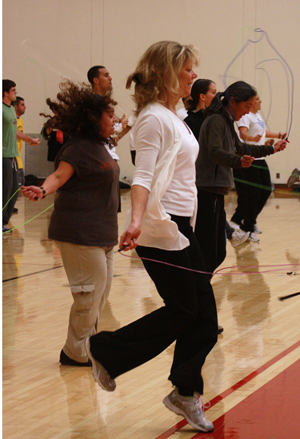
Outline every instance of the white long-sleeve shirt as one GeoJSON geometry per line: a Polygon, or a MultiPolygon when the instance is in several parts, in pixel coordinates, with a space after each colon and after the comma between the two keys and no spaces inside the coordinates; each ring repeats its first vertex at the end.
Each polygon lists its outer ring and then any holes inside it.
{"type": "Polygon", "coordinates": [[[189,241],[178,230],[177,224],[171,221],[169,214],[194,218],[196,214],[197,199],[195,183],[195,163],[198,153],[199,145],[190,129],[172,112],[160,104],[154,103],[144,108],[139,115],[133,128],[134,143],[137,151],[136,162],[136,171],[132,185],[141,185],[150,191],[142,226],[142,232],[137,241],[141,245],[171,250],[179,250],[189,246],[189,241]]]}

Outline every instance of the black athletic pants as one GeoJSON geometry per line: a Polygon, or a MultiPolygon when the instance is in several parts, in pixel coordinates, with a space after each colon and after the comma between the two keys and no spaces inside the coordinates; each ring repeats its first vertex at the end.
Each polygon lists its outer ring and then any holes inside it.
{"type": "MultiPolygon", "coordinates": [[[[217,314],[213,291],[209,280],[210,276],[196,273],[156,262],[142,260],[148,273],[155,284],[158,292],[163,299],[165,305],[159,309],[114,332],[103,331],[90,338],[92,355],[107,369],[112,379],[154,358],[176,340],[175,352],[169,380],[178,387],[180,393],[186,395],[194,392],[203,393],[203,380],[201,374],[201,369],[207,356],[217,341],[217,314]]],[[[139,256],[201,271],[205,271],[205,266],[199,245],[187,218],[172,216],[172,220],[178,224],[179,230],[190,240],[190,246],[180,251],[169,251],[153,248],[138,246],[137,251],[139,256]]]]}
{"type": "Polygon", "coordinates": [[[242,230],[247,231],[254,232],[254,226],[256,223],[257,217],[265,205],[272,191],[271,184],[270,174],[268,166],[265,160],[256,160],[249,168],[235,169],[233,171],[235,179],[235,183],[238,196],[238,205],[234,214],[231,219],[233,221],[239,224],[244,223],[240,226],[242,230]]]}
{"type": "Polygon", "coordinates": [[[213,273],[216,269],[224,260],[226,256],[226,232],[225,228],[226,224],[226,214],[224,208],[224,195],[210,192],[197,188],[198,192],[198,210],[195,230],[195,234],[200,245],[205,262],[207,271],[213,273]]]}
{"type": "MultiPolygon", "coordinates": [[[[2,192],[3,194],[2,202],[4,207],[12,195],[16,192],[19,187],[18,182],[18,167],[16,158],[2,158],[3,166],[2,170],[3,172],[2,176],[3,182],[2,192]]],[[[5,208],[2,213],[3,217],[3,225],[7,225],[9,221],[13,211],[16,202],[18,197],[18,192],[9,202],[5,208]]]]}

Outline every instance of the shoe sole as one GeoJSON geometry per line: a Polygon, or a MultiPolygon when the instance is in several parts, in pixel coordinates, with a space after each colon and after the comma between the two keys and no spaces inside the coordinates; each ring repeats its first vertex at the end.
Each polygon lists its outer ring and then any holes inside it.
{"type": "Polygon", "coordinates": [[[258,239],[254,239],[256,240],[249,238],[246,240],[249,242],[253,242],[258,243],[261,241],[258,239]]]}
{"type": "Polygon", "coordinates": [[[102,374],[108,373],[107,372],[103,366],[99,362],[94,359],[91,353],[90,346],[90,341],[88,337],[85,342],[85,346],[88,358],[89,358],[92,364],[92,372],[94,379],[101,388],[106,391],[112,392],[116,389],[116,384],[114,380],[112,379],[111,378],[112,382],[111,386],[106,386],[100,379],[98,371],[101,375],[102,374]]]}
{"type": "Polygon", "coordinates": [[[90,360],[87,362],[82,363],[75,361],[77,360],[73,360],[70,358],[61,358],[61,355],[59,361],[62,366],[77,367],[91,367],[92,365],[90,360]]]}
{"type": "Polygon", "coordinates": [[[193,422],[186,414],[185,412],[178,407],[173,404],[172,403],[168,397],[167,395],[163,400],[164,405],[171,411],[178,415],[180,415],[184,417],[190,425],[191,425],[196,429],[202,432],[211,432],[214,430],[214,426],[212,429],[208,429],[204,427],[201,427],[193,422]]]}
{"type": "Polygon", "coordinates": [[[91,364],[87,363],[83,363],[75,362],[73,363],[69,362],[65,362],[60,360],[60,364],[63,366],[76,367],[91,367],[91,364]]]}

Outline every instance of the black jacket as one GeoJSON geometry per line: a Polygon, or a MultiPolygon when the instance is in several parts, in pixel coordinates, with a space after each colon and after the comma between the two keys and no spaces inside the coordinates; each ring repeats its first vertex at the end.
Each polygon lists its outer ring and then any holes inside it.
{"type": "Polygon", "coordinates": [[[241,159],[243,155],[251,155],[254,157],[262,157],[273,154],[274,150],[273,146],[257,145],[247,145],[240,141],[234,129],[233,121],[226,109],[224,113],[211,115],[207,117],[201,127],[199,140],[200,148],[199,154],[196,163],[196,186],[215,193],[227,194],[229,189],[232,187],[234,182],[232,168],[242,168],[241,159]]]}

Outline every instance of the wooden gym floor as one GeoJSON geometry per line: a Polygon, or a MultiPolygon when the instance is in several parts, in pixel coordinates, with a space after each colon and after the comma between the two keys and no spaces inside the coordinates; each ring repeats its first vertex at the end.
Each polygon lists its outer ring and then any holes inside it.
{"type": "MultiPolygon", "coordinates": [[[[58,250],[47,237],[47,228],[52,208],[30,222],[22,225],[53,203],[53,195],[35,204],[20,196],[16,205],[20,212],[12,217],[10,225],[18,228],[2,239],[3,251],[3,439],[165,439],[216,438],[237,439],[300,439],[299,417],[300,411],[300,295],[279,302],[278,297],[300,292],[300,194],[278,190],[273,194],[259,217],[258,226],[263,230],[260,243],[246,243],[235,249],[228,242],[227,257],[220,275],[215,275],[212,281],[217,303],[220,324],[225,328],[215,347],[208,357],[203,370],[205,385],[204,397],[211,403],[206,415],[215,424],[215,432],[210,434],[198,433],[186,424],[184,419],[167,410],[162,403],[164,396],[171,391],[171,383],[167,380],[173,352],[173,345],[152,361],[118,378],[116,392],[107,393],[100,389],[92,377],[91,369],[61,366],[57,359],[66,337],[69,310],[72,299],[58,250]]],[[[129,258],[116,253],[113,286],[101,320],[100,329],[114,330],[159,307],[162,303],[135,252],[129,252],[129,258]]],[[[118,218],[121,232],[130,201],[130,191],[122,191],[122,212],[118,218]]],[[[232,191],[226,199],[226,210],[229,219],[235,208],[236,194],[232,191]]]]}

